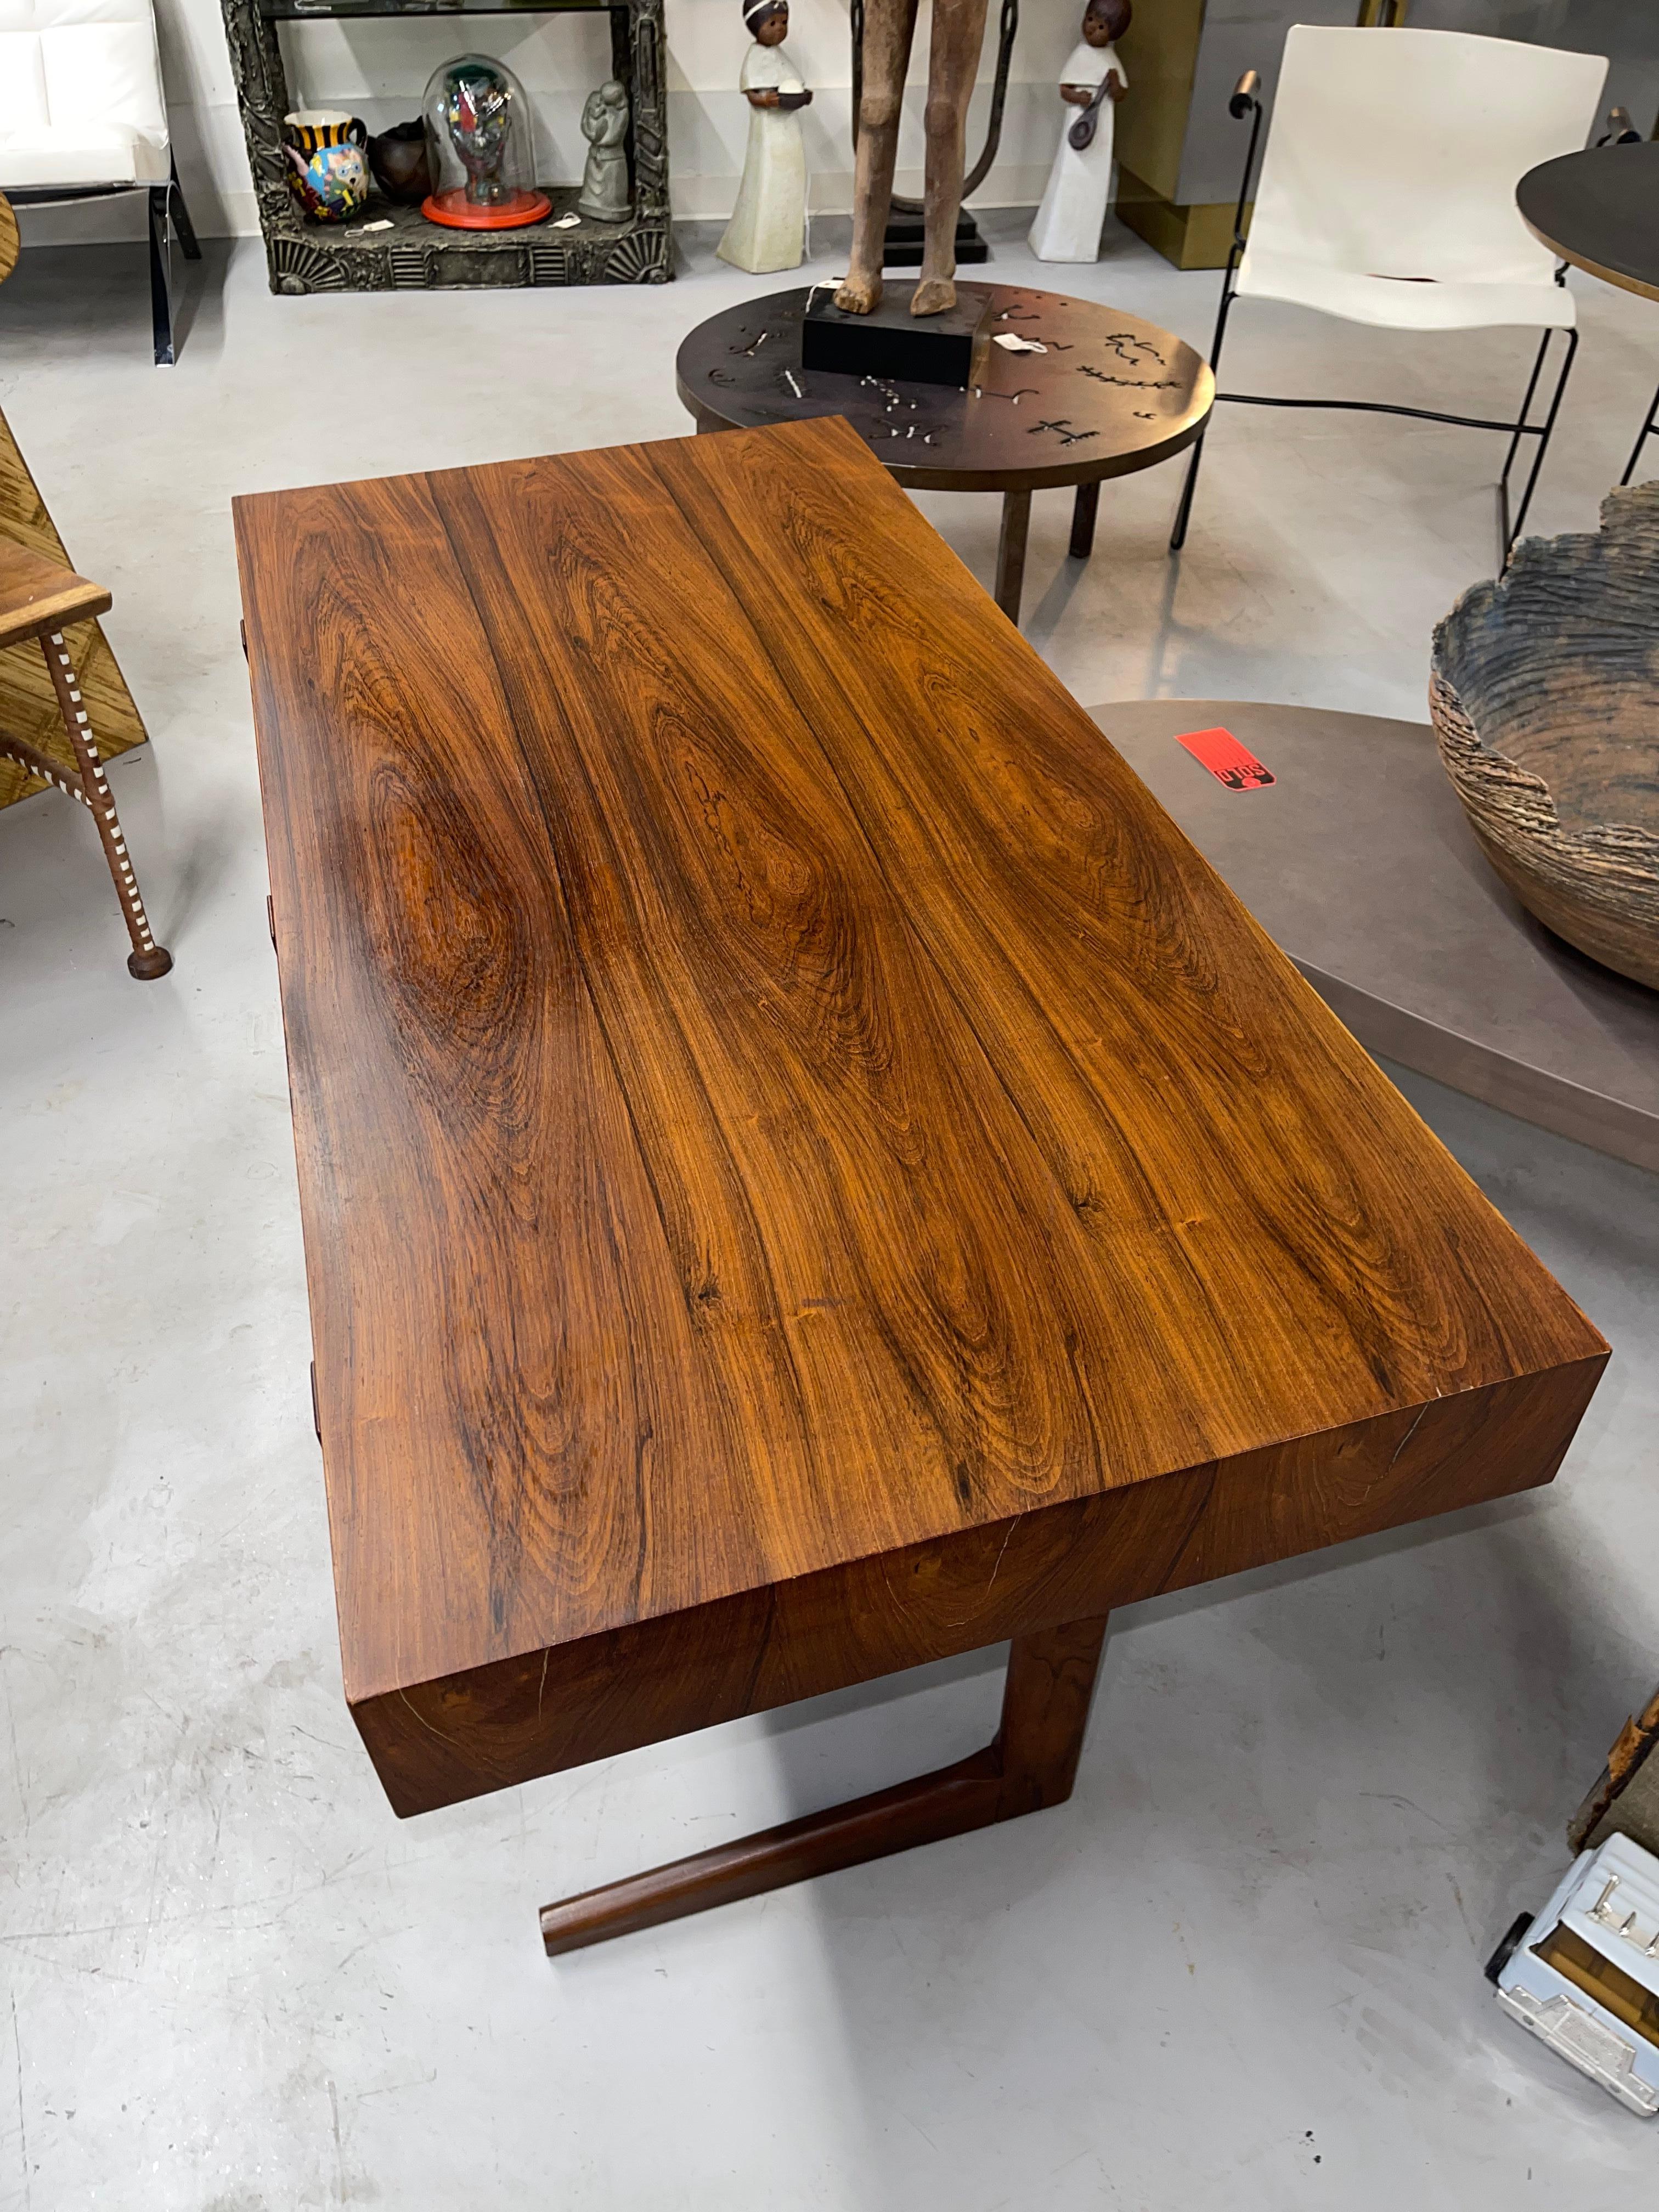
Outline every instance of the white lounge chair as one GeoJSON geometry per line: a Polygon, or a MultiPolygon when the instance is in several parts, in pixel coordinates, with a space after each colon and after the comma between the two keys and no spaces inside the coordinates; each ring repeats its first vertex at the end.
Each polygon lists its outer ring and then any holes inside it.
{"type": "Polygon", "coordinates": [[[137,191],[147,191],[155,362],[170,365],[174,359],[171,307],[170,240],[173,224],[187,258],[201,258],[173,165],[151,0],[0,0],[0,189],[18,206],[58,204],[137,191]]]}

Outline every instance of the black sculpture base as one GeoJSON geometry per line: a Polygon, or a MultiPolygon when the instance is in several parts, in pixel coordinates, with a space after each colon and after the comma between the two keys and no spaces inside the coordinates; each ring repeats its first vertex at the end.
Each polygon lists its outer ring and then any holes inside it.
{"type": "Polygon", "coordinates": [[[915,283],[887,284],[880,304],[871,314],[850,314],[836,307],[832,289],[816,290],[802,323],[801,362],[804,368],[965,388],[974,379],[975,350],[988,310],[984,297],[959,297],[954,307],[935,316],[915,317],[909,311],[915,283]]]}
{"type": "MultiPolygon", "coordinates": [[[[884,233],[884,266],[890,268],[921,267],[924,256],[924,222],[921,215],[891,214],[884,233]]],[[[955,240],[955,257],[957,265],[983,264],[990,259],[989,249],[971,214],[965,210],[959,211],[955,240]]]]}

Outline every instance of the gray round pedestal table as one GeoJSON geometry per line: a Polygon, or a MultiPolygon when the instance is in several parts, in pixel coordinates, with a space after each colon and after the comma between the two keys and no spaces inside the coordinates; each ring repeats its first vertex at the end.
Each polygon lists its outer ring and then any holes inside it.
{"type": "Polygon", "coordinates": [[[1194,844],[1366,1048],[1513,1115],[1649,1170],[1659,1170],[1659,994],[1605,969],[1551,934],[1519,904],[1485,860],[1443,772],[1429,726],[1316,709],[1227,701],[1160,700],[1093,707],[1093,718],[1194,844]],[[1226,788],[1176,739],[1217,726],[1229,730],[1277,779],[1270,787],[1226,788]]]}

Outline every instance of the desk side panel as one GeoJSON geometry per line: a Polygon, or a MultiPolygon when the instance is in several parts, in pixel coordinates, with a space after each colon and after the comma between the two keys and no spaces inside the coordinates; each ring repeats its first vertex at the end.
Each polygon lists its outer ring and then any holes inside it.
{"type": "Polygon", "coordinates": [[[1553,1479],[1606,1362],[1604,1354],[1327,1434],[1040,1511],[621,1631],[354,1704],[354,1717],[394,1810],[406,1816],[963,1651],[1543,1485],[1553,1479]]]}

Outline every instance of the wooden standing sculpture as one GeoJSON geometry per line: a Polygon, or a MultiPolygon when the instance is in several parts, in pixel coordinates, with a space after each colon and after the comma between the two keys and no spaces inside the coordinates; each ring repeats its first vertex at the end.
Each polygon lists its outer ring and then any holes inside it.
{"type": "MultiPolygon", "coordinates": [[[[984,34],[988,0],[933,0],[926,120],[925,248],[921,272],[910,301],[913,315],[939,314],[955,306],[955,236],[963,191],[966,115],[984,34]]],[[[902,94],[916,21],[917,0],[869,0],[865,15],[860,129],[855,173],[853,246],[848,275],[836,292],[836,304],[849,313],[869,313],[880,303],[884,237],[891,200],[902,94]]]]}

